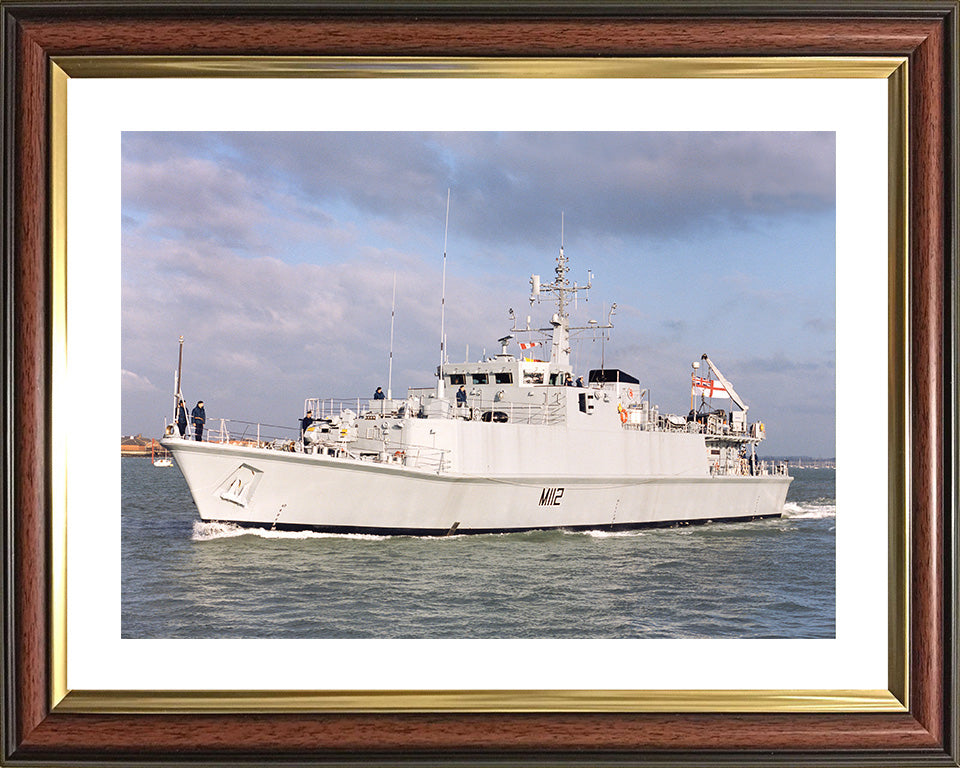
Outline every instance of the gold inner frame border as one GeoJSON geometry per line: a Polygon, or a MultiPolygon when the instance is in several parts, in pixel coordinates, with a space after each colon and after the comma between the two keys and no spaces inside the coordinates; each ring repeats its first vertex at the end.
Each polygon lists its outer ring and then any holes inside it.
{"type": "Polygon", "coordinates": [[[50,704],[55,713],[135,713],[510,712],[654,712],[779,713],[904,712],[909,710],[909,651],[910,516],[907,504],[909,485],[909,397],[907,372],[909,340],[908,102],[908,60],[904,57],[739,57],[558,59],[529,58],[339,57],[246,57],[66,56],[52,58],[48,87],[50,99],[50,238],[52,358],[51,447],[50,704]],[[422,77],[445,78],[884,78],[888,84],[888,304],[889,418],[888,473],[888,690],[648,690],[198,691],[70,690],[67,685],[67,487],[66,426],[69,422],[63,396],[67,361],[67,253],[66,208],[68,80],[92,78],[171,78],[422,77]]]}

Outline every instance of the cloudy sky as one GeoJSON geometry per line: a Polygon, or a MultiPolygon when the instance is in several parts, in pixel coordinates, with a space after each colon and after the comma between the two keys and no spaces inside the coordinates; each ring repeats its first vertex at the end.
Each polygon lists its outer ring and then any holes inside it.
{"type": "Polygon", "coordinates": [[[368,397],[378,385],[386,388],[393,281],[397,286],[393,382],[395,397],[409,386],[431,386],[439,354],[440,294],[446,199],[450,188],[446,299],[447,355],[452,362],[494,353],[510,325],[508,309],[542,323],[553,308],[528,302],[530,274],[551,278],[562,233],[573,280],[584,283],[589,269],[595,274],[588,302],[579,302],[571,321],[602,320],[612,301],[618,305],[608,340],[575,339],[571,355],[578,374],[604,362],[638,376],[664,411],[685,413],[689,406],[690,363],[706,351],[751,407],[749,417],[768,424],[763,454],[835,455],[835,139],[833,133],[165,133],[125,132],[122,139],[122,433],[157,435],[170,414],[179,335],[185,336],[183,391],[191,405],[203,398],[208,416],[294,426],[308,397],[368,397]]]}

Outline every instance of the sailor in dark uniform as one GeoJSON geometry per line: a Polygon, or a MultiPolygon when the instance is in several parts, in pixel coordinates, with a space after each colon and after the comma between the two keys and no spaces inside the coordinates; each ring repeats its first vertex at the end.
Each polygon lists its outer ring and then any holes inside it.
{"type": "Polygon", "coordinates": [[[382,387],[377,387],[373,397],[374,400],[385,400],[385,395],[382,390],[382,387]]]}
{"type": "Polygon", "coordinates": [[[191,416],[194,430],[195,440],[202,441],[203,432],[205,421],[205,412],[203,400],[200,400],[191,412],[191,416]]]}
{"type": "Polygon", "coordinates": [[[186,437],[188,420],[186,409],[184,401],[181,399],[178,404],[176,421],[179,434],[181,438],[186,437]]]}
{"type": "Polygon", "coordinates": [[[312,415],[312,411],[308,410],[305,417],[300,420],[300,435],[302,439],[306,431],[314,422],[312,415]]]}
{"type": "Polygon", "coordinates": [[[456,393],[456,397],[457,407],[465,407],[467,400],[467,394],[463,385],[461,385],[456,393]]]}

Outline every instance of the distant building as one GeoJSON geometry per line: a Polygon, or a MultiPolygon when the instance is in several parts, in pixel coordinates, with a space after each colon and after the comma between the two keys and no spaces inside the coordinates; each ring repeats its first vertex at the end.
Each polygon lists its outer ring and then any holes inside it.
{"type": "Polygon", "coordinates": [[[158,441],[151,438],[144,438],[141,433],[135,436],[121,436],[121,457],[147,457],[151,455],[154,450],[162,450],[158,441]]]}

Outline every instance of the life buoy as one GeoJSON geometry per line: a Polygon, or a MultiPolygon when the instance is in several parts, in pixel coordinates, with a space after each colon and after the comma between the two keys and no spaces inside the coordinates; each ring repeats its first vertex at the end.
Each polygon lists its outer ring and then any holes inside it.
{"type": "Polygon", "coordinates": [[[630,389],[628,389],[628,394],[631,399],[632,399],[634,395],[633,394],[632,388],[630,389]]]}
{"type": "Polygon", "coordinates": [[[618,404],[618,410],[620,414],[620,418],[621,422],[625,424],[628,419],[628,414],[626,410],[622,406],[618,404]]]}

